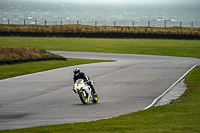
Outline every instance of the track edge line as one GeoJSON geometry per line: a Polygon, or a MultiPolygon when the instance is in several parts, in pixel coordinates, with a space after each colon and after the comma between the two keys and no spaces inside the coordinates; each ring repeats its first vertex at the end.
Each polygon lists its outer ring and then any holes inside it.
{"type": "Polygon", "coordinates": [[[144,110],[148,109],[155,105],[163,96],[167,93],[178,83],[191,71],[196,67],[200,65],[200,64],[196,64],[191,68],[182,76],[173,84],[169,87],[166,91],[156,98],[154,100],[150,105],[143,109],[144,110]]]}

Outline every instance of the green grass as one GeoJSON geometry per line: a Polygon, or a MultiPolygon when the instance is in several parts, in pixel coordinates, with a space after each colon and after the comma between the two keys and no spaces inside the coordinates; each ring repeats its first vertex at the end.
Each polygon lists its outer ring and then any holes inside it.
{"type": "Polygon", "coordinates": [[[122,133],[126,132],[143,133],[174,133],[174,132],[179,133],[199,133],[200,131],[200,90],[200,66],[197,67],[191,72],[186,76],[188,87],[187,91],[178,99],[173,101],[168,105],[158,107],[154,107],[147,110],[140,111],[133,113],[112,118],[111,119],[95,121],[79,123],[48,126],[29,128],[24,129],[10,130],[0,131],[0,133],[81,133],[103,133],[101,132],[108,133],[122,133]]]}
{"type": "Polygon", "coordinates": [[[92,38],[94,39],[88,38],[55,38],[57,37],[49,38],[21,37],[0,37],[0,46],[18,46],[35,47],[47,50],[74,51],[95,52],[116,53],[138,54],[155,55],[156,55],[179,56],[200,58],[200,40],[178,40],[156,39],[102,39],[92,38]]]}
{"type": "Polygon", "coordinates": [[[107,62],[107,60],[94,60],[88,59],[74,59],[68,58],[67,61],[47,61],[33,62],[25,63],[10,65],[0,65],[0,79],[3,79],[17,76],[22,75],[38,72],[48,70],[64,67],[77,65],[82,64],[94,63],[101,62],[107,62]]]}

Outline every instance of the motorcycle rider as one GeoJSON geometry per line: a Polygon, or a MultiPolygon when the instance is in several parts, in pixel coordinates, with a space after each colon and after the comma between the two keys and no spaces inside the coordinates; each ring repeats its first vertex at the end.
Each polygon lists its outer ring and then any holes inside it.
{"type": "Polygon", "coordinates": [[[85,73],[81,72],[79,68],[75,68],[73,71],[74,73],[73,77],[73,81],[74,85],[76,81],[78,79],[83,79],[90,87],[94,93],[95,96],[96,94],[96,92],[88,76],[85,75],[85,73]]]}

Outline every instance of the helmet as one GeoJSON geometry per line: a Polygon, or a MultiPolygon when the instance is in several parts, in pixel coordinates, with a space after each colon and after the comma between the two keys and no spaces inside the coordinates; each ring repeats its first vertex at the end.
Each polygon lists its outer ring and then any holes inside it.
{"type": "Polygon", "coordinates": [[[80,73],[80,69],[79,68],[75,68],[74,71],[73,71],[75,76],[78,76],[80,73]]]}

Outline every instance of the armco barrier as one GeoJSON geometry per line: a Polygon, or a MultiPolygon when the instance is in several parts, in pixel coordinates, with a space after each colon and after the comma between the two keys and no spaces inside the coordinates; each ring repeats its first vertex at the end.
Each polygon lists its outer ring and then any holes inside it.
{"type": "Polygon", "coordinates": [[[97,33],[91,32],[29,32],[22,32],[12,31],[7,32],[9,31],[2,32],[1,30],[0,35],[1,36],[16,36],[33,37],[78,37],[83,38],[81,37],[92,38],[142,38],[140,39],[144,38],[161,39],[159,38],[168,39],[200,39],[200,35],[194,34],[183,34],[159,33],[158,34],[154,33],[137,33],[113,32],[95,32],[97,33]]]}

